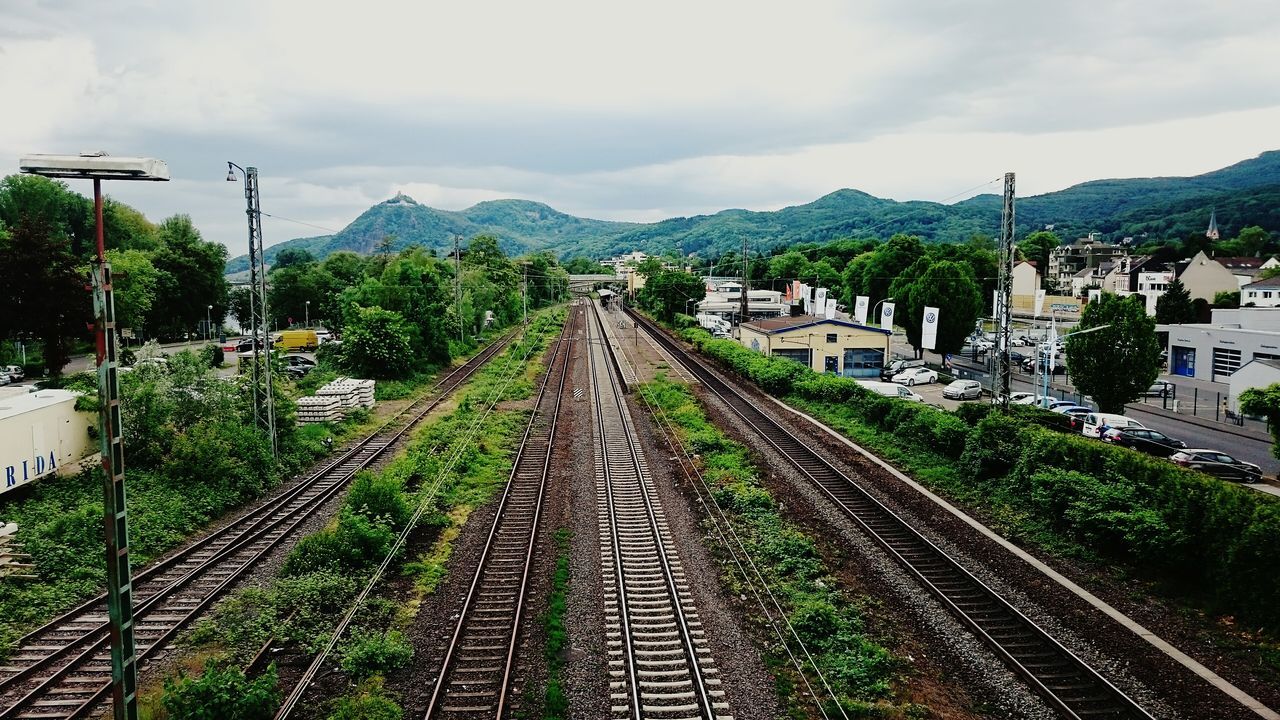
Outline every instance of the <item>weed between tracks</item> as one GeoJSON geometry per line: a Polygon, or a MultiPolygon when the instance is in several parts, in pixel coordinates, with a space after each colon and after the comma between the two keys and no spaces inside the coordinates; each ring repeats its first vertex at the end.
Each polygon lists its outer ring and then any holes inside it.
{"type": "Polygon", "coordinates": [[[548,608],[543,618],[543,623],[547,636],[545,655],[548,665],[548,677],[544,697],[543,720],[563,720],[568,717],[568,702],[561,679],[561,672],[567,663],[565,655],[568,643],[567,633],[564,622],[570,578],[570,547],[571,531],[566,528],[559,528],[554,535],[557,549],[556,565],[553,573],[548,608]]]}
{"type": "MultiPolygon", "coordinates": [[[[745,446],[731,440],[711,423],[688,388],[660,377],[639,387],[646,400],[674,425],[680,441],[695,455],[713,495],[788,616],[788,620],[822,672],[841,706],[852,717],[900,718],[921,716],[926,709],[894,701],[892,685],[901,664],[890,652],[866,637],[860,599],[845,595],[826,566],[813,539],[779,515],[777,502],[766,490],[745,446]]],[[[802,688],[783,646],[775,642],[768,646],[766,664],[775,677],[778,696],[793,718],[806,717],[802,688]]],[[[741,578],[735,565],[723,559],[731,591],[746,595],[754,579],[741,578]]],[[[805,668],[819,696],[826,695],[809,667],[805,668]]],[[[789,636],[792,652],[800,653],[789,636]]],[[[827,711],[839,715],[834,706],[827,711]]]]}
{"type": "Polygon", "coordinates": [[[287,558],[279,578],[266,589],[245,589],[223,603],[212,618],[199,624],[187,637],[187,645],[220,651],[228,662],[244,665],[271,636],[301,649],[308,660],[327,640],[335,623],[387,553],[415,507],[424,502],[428,506],[407,547],[430,547],[399,567],[400,577],[412,581],[409,593],[394,593],[387,585],[359,611],[350,639],[339,645],[338,659],[351,682],[344,688],[325,683],[335,697],[328,716],[318,712],[306,716],[337,718],[400,718],[401,712],[390,687],[406,660],[399,636],[415,621],[419,605],[445,578],[455,539],[472,511],[490,499],[505,482],[529,412],[497,409],[485,416],[489,403],[527,398],[533,392],[543,353],[564,322],[563,308],[536,315],[527,338],[512,345],[456,391],[457,407],[449,415],[429,421],[416,431],[406,450],[379,473],[363,472],[349,491],[335,524],[302,539],[287,558]],[[519,359],[532,348],[527,362],[520,366],[519,359]]]}

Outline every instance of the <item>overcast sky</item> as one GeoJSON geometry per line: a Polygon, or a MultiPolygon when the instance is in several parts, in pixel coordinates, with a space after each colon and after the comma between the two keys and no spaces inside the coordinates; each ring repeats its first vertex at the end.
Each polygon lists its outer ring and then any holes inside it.
{"type": "MultiPolygon", "coordinates": [[[[263,211],[338,230],[371,205],[402,191],[431,206],[459,210],[481,200],[514,197],[538,200],[571,214],[607,219],[650,221],[735,207],[765,210],[803,203],[845,186],[896,199],[954,200],[977,191],[998,192],[1001,173],[1016,171],[1020,196],[1048,192],[1093,178],[1199,174],[1280,146],[1280,4],[1273,0],[1061,2],[705,2],[412,2],[300,0],[226,0],[192,3],[161,0],[4,0],[0,12],[0,156],[11,173],[21,153],[96,150],[166,159],[173,183],[114,183],[107,191],[157,219],[182,211],[191,214],[206,236],[242,254],[245,232],[241,187],[225,182],[225,160],[260,167],[263,211]]],[[[269,219],[264,232],[268,244],[324,231],[269,219]]]]}

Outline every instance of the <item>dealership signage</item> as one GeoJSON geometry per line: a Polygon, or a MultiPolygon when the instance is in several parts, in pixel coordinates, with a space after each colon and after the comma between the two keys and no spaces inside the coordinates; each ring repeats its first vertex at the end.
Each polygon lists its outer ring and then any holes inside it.
{"type": "Polygon", "coordinates": [[[7,463],[3,466],[3,486],[0,491],[6,490],[56,470],[56,454],[51,451],[46,455],[36,454],[33,458],[7,463]]]}

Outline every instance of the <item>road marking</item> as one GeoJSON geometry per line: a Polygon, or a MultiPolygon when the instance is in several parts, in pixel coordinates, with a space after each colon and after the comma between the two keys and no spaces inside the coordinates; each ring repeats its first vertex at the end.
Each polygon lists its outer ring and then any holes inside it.
{"type": "Polygon", "coordinates": [[[1280,720],[1280,714],[1220,676],[1106,602],[1078,585],[1038,559],[1019,548],[942,498],[838,432],[809,415],[784,403],[776,398],[765,395],[773,402],[788,411],[803,418],[881,467],[953,515],[1105,614],[1234,699],[1263,718],[1270,720],[1280,720]]]}

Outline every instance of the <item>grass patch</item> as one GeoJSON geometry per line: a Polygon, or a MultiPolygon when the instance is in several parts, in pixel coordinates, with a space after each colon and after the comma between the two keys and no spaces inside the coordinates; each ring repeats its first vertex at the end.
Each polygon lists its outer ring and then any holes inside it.
{"type": "MultiPolygon", "coordinates": [[[[920,707],[895,701],[891,687],[902,665],[897,658],[867,636],[860,598],[845,594],[827,567],[814,540],[799,527],[781,517],[777,503],[763,483],[746,447],[732,440],[710,422],[689,389],[659,376],[654,382],[639,386],[645,400],[669,419],[681,441],[695,454],[715,500],[721,507],[781,605],[790,622],[836,695],[827,713],[840,714],[833,702],[859,717],[899,718],[921,712],[920,707]]],[[[766,666],[773,672],[780,701],[793,717],[805,716],[793,666],[786,659],[785,648],[775,643],[769,647],[766,666]]],[[[748,579],[739,576],[736,566],[724,564],[732,587],[745,593],[748,579]]]]}
{"type": "Polygon", "coordinates": [[[548,678],[544,696],[543,720],[563,720],[568,717],[569,704],[563,685],[561,674],[567,663],[566,652],[568,640],[564,619],[567,608],[570,574],[570,548],[571,532],[566,528],[559,528],[554,535],[557,551],[556,564],[553,572],[551,590],[548,600],[548,608],[543,618],[543,623],[547,636],[545,655],[548,667],[548,678]]]}

